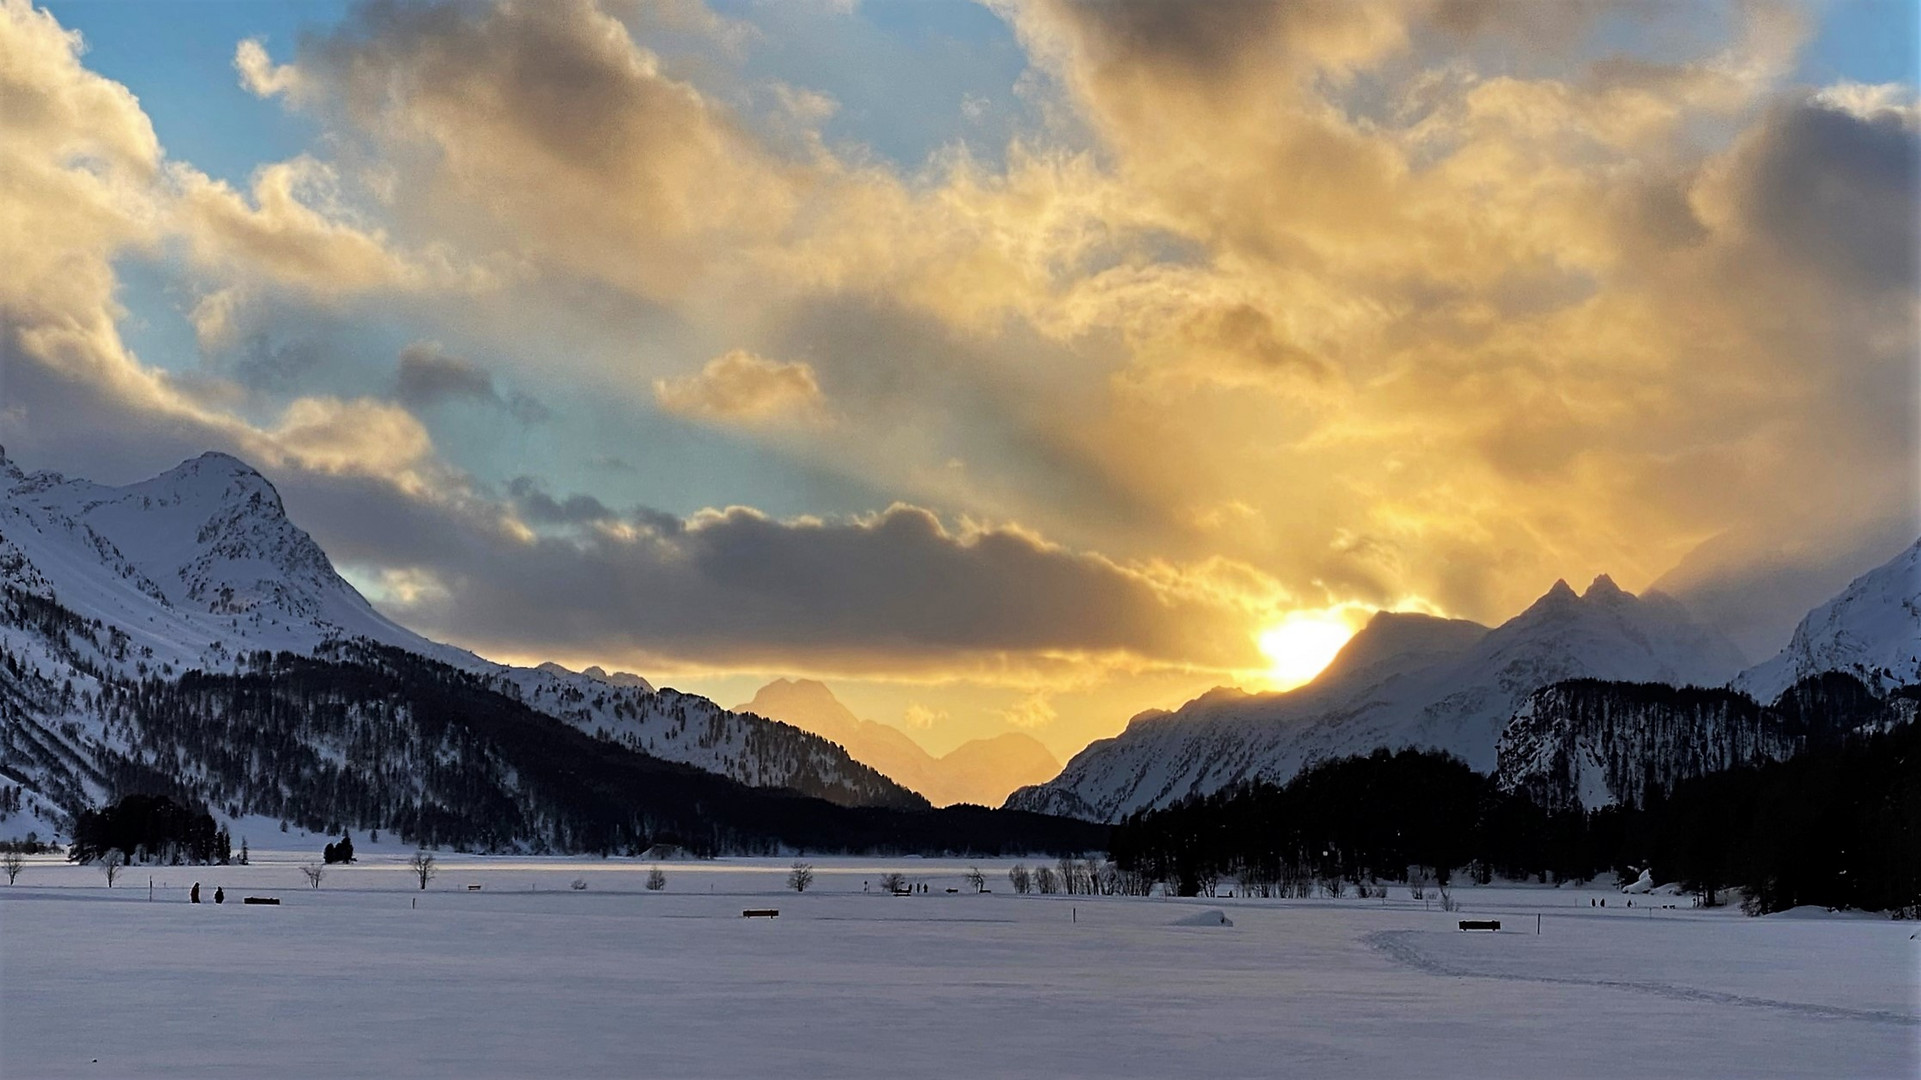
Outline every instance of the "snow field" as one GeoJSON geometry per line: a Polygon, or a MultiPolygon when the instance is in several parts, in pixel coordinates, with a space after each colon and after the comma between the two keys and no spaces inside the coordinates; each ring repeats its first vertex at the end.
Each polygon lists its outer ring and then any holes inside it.
{"type": "Polygon", "coordinates": [[[817,884],[803,896],[782,889],[790,858],[663,862],[667,889],[645,891],[646,860],[441,856],[441,874],[421,893],[395,851],[331,870],[315,892],[297,870],[309,853],[257,852],[250,867],[131,867],[110,892],[98,869],[33,858],[15,886],[0,885],[0,1077],[517,1076],[806,1077],[915,1076],[1602,1076],[1909,1077],[1921,1066],[1915,925],[1874,919],[1746,918],[1731,912],[1631,908],[1611,889],[1461,888],[1462,914],[1423,909],[1400,889],[1393,900],[1167,899],[1013,896],[998,861],[812,859],[817,884]],[[898,898],[877,891],[889,869],[929,883],[929,894],[898,898]],[[987,872],[993,895],[948,894],[971,864],[987,872]],[[193,881],[226,887],[227,905],[185,903],[193,881]],[[1453,929],[1460,916],[1502,919],[1502,934],[1465,934],[1453,929]],[[1215,908],[1234,925],[1172,925],[1215,908]],[[779,907],[780,919],[741,919],[743,907],[779,907]],[[278,895],[280,907],[242,907],[247,894],[278,895]]]}

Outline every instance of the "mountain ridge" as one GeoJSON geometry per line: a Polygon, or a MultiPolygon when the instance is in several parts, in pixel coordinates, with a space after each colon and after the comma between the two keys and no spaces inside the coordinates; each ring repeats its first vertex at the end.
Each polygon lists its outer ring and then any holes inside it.
{"type": "Polygon", "coordinates": [[[1119,736],[1089,744],[1053,781],[1014,792],[1006,806],[1115,821],[1129,813],[1250,780],[1280,783],[1317,761],[1401,746],[1447,749],[1483,773],[1494,770],[1499,735],[1526,693],[1558,681],[1581,677],[1703,685],[1722,684],[1742,667],[1741,655],[1718,634],[1691,621],[1682,604],[1658,593],[1636,598],[1602,574],[1581,594],[1560,579],[1523,611],[1497,627],[1402,613],[1378,613],[1342,650],[1321,677],[1298,689],[1275,694],[1206,694],[1170,714],[1132,721],[1119,736]]]}
{"type": "Polygon", "coordinates": [[[14,669],[14,691],[0,696],[0,764],[22,779],[36,779],[36,768],[65,770],[58,778],[37,777],[72,802],[105,797],[104,784],[82,764],[117,737],[86,711],[109,687],[152,678],[176,679],[189,670],[238,673],[255,653],[315,656],[323,646],[359,639],[393,647],[483,678],[532,708],[598,738],[668,761],[695,766],[756,787],[785,788],[847,804],[924,805],[924,800],[816,736],[763,719],[734,714],[697,695],[656,689],[639,676],[576,673],[560,667],[514,668],[417,635],[382,615],[336,571],[317,543],[291,520],[270,480],[236,457],[205,453],[149,479],[116,487],[45,471],[28,474],[0,450],[0,584],[12,598],[0,623],[0,644],[14,669]],[[18,688],[27,674],[80,690],[50,705],[18,688]]]}

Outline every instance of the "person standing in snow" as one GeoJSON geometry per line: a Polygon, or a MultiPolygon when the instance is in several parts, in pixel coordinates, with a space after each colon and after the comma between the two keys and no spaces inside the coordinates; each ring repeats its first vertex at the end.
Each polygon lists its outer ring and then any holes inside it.
{"type": "Polygon", "coordinates": [[[200,903],[200,885],[197,881],[192,887],[190,894],[190,902],[196,904],[200,903]]]}
{"type": "Polygon", "coordinates": [[[214,896],[214,903],[219,904],[224,904],[224,887],[217,887],[214,896]]]}

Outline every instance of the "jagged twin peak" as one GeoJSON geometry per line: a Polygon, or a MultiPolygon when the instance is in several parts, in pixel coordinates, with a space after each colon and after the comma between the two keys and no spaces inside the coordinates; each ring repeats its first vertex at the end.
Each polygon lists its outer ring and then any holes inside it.
{"type": "Polygon", "coordinates": [[[1560,580],[1523,613],[1496,628],[1417,615],[1381,613],[1348,644],[1324,673],[1307,686],[1281,694],[1211,693],[1170,714],[1143,714],[1116,738],[1097,742],[1075,757],[1054,781],[1014,793],[1007,805],[1105,820],[1251,779],[1282,783],[1310,764],[1384,747],[1417,746],[1447,750],[1484,772],[1493,770],[1498,734],[1524,696],[1540,687],[1572,677],[1712,686],[1724,683],[1742,666],[1738,651],[1720,635],[1693,622],[1679,603],[1658,593],[1636,598],[1602,575],[1580,594],[1560,580]]]}
{"type": "Polygon", "coordinates": [[[1738,675],[1731,690],[1680,690],[1667,686],[1585,681],[1546,686],[1524,700],[1500,739],[1496,779],[1505,789],[1526,791],[1536,802],[1552,808],[1593,807],[1640,800],[1649,782],[1665,786],[1709,771],[1769,759],[1781,759],[1852,732],[1912,722],[1921,680],[1921,541],[1887,563],[1857,578],[1839,595],[1808,613],[1781,654],[1738,675]]]}
{"type": "MultiPolygon", "coordinates": [[[[246,652],[262,650],[313,655],[328,643],[364,638],[481,675],[540,711],[636,750],[713,771],[755,786],[786,787],[842,802],[917,804],[916,797],[820,738],[754,717],[735,715],[698,696],[659,690],[631,673],[509,667],[422,637],[381,616],[336,570],[316,542],[288,518],[273,484],[242,461],[221,453],[205,453],[149,480],[116,488],[45,471],[28,475],[0,454],[0,585],[71,612],[70,626],[99,628],[55,634],[11,598],[0,621],[0,644],[39,681],[85,689],[97,679],[171,678],[188,670],[235,670],[246,652]]],[[[38,702],[38,718],[0,717],[0,723],[59,721],[52,713],[76,707],[63,702],[38,702]]],[[[63,755],[48,747],[42,757],[68,761],[75,775],[85,775],[85,746],[78,743],[63,755]]]]}

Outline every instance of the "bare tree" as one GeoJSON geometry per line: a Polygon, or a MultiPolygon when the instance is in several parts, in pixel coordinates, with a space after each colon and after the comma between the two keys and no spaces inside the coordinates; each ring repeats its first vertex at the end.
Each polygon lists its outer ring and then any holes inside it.
{"type": "Polygon", "coordinates": [[[1084,891],[1090,895],[1104,894],[1102,868],[1102,861],[1091,855],[1083,860],[1080,867],[1084,891]]]}
{"type": "Polygon", "coordinates": [[[908,885],[905,875],[894,870],[882,876],[881,881],[882,888],[894,893],[901,893],[907,891],[908,885]]]}
{"type": "Polygon", "coordinates": [[[100,858],[100,866],[106,877],[109,888],[113,887],[115,881],[127,861],[125,854],[118,849],[111,849],[100,858]]]}
{"type": "Polygon", "coordinates": [[[1459,901],[1454,898],[1449,887],[1443,885],[1438,888],[1439,896],[1443,910],[1447,912],[1455,912],[1459,910],[1459,901]]]}
{"type": "Polygon", "coordinates": [[[1114,873],[1115,890],[1118,894],[1132,896],[1151,896],[1156,882],[1150,874],[1136,870],[1122,870],[1116,869],[1114,873]]]}
{"type": "Polygon", "coordinates": [[[1031,892],[1033,887],[1032,875],[1025,864],[1018,864],[1009,870],[1008,875],[1010,882],[1016,893],[1025,895],[1031,892]]]}
{"type": "Polygon", "coordinates": [[[788,887],[799,893],[804,891],[812,885],[815,876],[812,866],[803,862],[797,861],[792,866],[786,882],[788,887]]]}
{"type": "Polygon", "coordinates": [[[429,880],[437,875],[435,855],[421,848],[410,859],[407,865],[417,876],[420,890],[425,889],[429,880]]]}
{"type": "Polygon", "coordinates": [[[318,889],[325,874],[326,866],[316,863],[310,863],[301,865],[300,869],[309,881],[311,888],[318,889]]]}
{"type": "Polygon", "coordinates": [[[651,868],[645,881],[645,888],[650,891],[662,891],[666,884],[666,877],[663,871],[656,865],[651,868]]]}
{"type": "Polygon", "coordinates": [[[1059,876],[1053,868],[1043,865],[1037,870],[1036,879],[1038,890],[1041,894],[1052,895],[1061,892],[1061,884],[1059,876]]]}
{"type": "Polygon", "coordinates": [[[18,875],[24,867],[24,858],[20,851],[11,849],[0,855],[0,869],[6,873],[9,885],[13,884],[18,875]]]}
{"type": "Polygon", "coordinates": [[[978,893],[985,889],[986,878],[978,866],[972,866],[964,875],[964,881],[978,893]]]}

